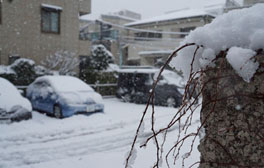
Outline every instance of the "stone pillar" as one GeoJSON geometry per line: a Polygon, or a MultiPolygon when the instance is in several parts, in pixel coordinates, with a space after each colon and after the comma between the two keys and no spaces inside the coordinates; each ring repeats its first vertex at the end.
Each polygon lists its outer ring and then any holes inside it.
{"type": "Polygon", "coordinates": [[[201,159],[200,168],[236,168],[241,167],[260,168],[264,168],[264,56],[261,52],[256,56],[256,60],[260,63],[260,67],[252,79],[250,83],[245,82],[233,69],[229,63],[225,60],[226,53],[222,52],[218,57],[215,68],[209,69],[206,72],[202,77],[202,83],[205,87],[202,91],[203,97],[203,101],[201,113],[201,122],[205,122],[205,135],[202,139],[198,148],[201,153],[201,159]]]}

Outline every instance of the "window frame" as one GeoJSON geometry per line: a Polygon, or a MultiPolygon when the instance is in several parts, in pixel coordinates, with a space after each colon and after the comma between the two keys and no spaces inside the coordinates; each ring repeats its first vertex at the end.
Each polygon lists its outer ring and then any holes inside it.
{"type": "Polygon", "coordinates": [[[41,10],[41,32],[44,33],[59,34],[61,33],[61,10],[53,9],[54,8],[43,7],[42,5],[41,10]],[[57,19],[58,19],[57,25],[58,29],[57,31],[52,31],[52,20],[51,15],[52,13],[56,13],[58,17],[57,19]],[[49,15],[49,30],[45,30],[44,27],[44,22],[43,18],[44,12],[48,13],[49,15]]]}
{"type": "Polygon", "coordinates": [[[2,0],[0,0],[0,26],[2,23],[2,2],[3,4],[2,0]]]}
{"type": "MultiPolygon", "coordinates": [[[[189,26],[191,27],[186,27],[180,28],[180,32],[184,33],[188,33],[193,30],[197,28],[194,26],[189,26]]],[[[185,34],[181,34],[180,37],[181,38],[183,38],[188,35],[185,34]]]]}
{"type": "Polygon", "coordinates": [[[133,38],[137,41],[150,41],[160,39],[162,39],[162,33],[158,32],[136,32],[138,33],[134,33],[134,37],[136,38],[133,38]]]}

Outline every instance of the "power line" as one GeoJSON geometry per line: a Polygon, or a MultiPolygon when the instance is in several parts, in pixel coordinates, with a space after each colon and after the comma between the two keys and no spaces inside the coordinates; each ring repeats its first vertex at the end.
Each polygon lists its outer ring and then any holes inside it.
{"type": "Polygon", "coordinates": [[[187,35],[190,33],[188,32],[173,32],[157,31],[144,29],[140,29],[128,27],[122,25],[116,24],[115,24],[101,20],[97,20],[94,22],[99,22],[110,25],[116,27],[123,29],[130,30],[137,32],[144,32],[153,33],[168,34],[183,35],[187,35]]]}

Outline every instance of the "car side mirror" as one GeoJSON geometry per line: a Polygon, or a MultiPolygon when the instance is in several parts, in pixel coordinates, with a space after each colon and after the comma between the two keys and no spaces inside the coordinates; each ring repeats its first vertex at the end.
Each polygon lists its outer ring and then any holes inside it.
{"type": "Polygon", "coordinates": [[[21,89],[18,89],[18,91],[23,97],[25,95],[25,91],[21,89]]]}

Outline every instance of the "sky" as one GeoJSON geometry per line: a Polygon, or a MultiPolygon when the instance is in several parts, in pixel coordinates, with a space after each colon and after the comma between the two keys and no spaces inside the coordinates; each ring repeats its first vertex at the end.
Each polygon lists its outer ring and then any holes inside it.
{"type": "MultiPolygon", "coordinates": [[[[225,3],[225,0],[92,0],[92,17],[97,17],[101,14],[104,14],[111,13],[119,11],[123,9],[127,9],[141,14],[143,19],[149,18],[160,15],[166,12],[177,10],[185,8],[201,8],[205,6],[215,5],[223,3],[225,3]]],[[[242,0],[236,0],[237,2],[242,3],[242,0]]]]}

